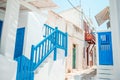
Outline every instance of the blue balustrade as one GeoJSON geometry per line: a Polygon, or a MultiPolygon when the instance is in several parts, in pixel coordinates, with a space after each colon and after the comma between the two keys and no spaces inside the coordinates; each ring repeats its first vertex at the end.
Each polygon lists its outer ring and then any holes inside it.
{"type": "Polygon", "coordinates": [[[37,68],[45,59],[53,50],[55,48],[54,44],[55,42],[54,38],[55,34],[55,30],[53,33],[48,36],[41,42],[37,45],[35,47],[33,44],[32,49],[31,53],[32,51],[31,56],[31,61],[36,64],[35,68],[37,68]]]}
{"type": "Polygon", "coordinates": [[[53,59],[56,60],[57,58],[57,48],[59,48],[65,50],[65,56],[67,56],[68,37],[67,33],[63,33],[62,31],[58,30],[57,26],[54,30],[54,28],[52,28],[46,24],[44,24],[46,31],[45,35],[45,39],[36,45],[32,45],[31,49],[31,53],[30,60],[25,57],[26,56],[21,56],[16,59],[18,63],[17,79],[18,80],[34,80],[34,72],[40,65],[52,52],[53,51],[54,51],[54,55],[53,59]]]}
{"type": "Polygon", "coordinates": [[[16,80],[34,80],[34,73],[31,69],[31,61],[26,57],[22,55],[22,56],[19,57],[14,60],[16,60],[18,65],[17,68],[17,73],[16,80]]]}
{"type": "Polygon", "coordinates": [[[50,56],[49,55],[54,49],[54,60],[56,60],[57,54],[57,48],[59,48],[64,49],[66,53],[65,54],[67,57],[67,34],[64,33],[60,31],[56,28],[55,30],[42,41],[37,45],[35,46],[36,45],[32,45],[31,52],[31,61],[36,64],[33,69],[34,70],[48,57],[46,56],[50,56]]]}
{"type": "Polygon", "coordinates": [[[45,28],[45,32],[44,37],[45,37],[51,34],[55,29],[46,24],[44,24],[45,28]]]}

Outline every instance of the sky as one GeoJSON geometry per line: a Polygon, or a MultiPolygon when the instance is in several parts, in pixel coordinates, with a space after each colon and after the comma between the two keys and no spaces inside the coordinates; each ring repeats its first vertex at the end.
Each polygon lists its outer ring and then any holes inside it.
{"type": "MultiPolygon", "coordinates": [[[[106,30],[107,28],[106,29],[106,24],[104,24],[106,23],[102,24],[99,28],[95,19],[95,15],[96,15],[107,6],[109,6],[109,0],[69,0],[71,2],[74,6],[78,6],[81,5],[81,9],[82,7],[84,14],[85,12],[85,15],[91,18],[94,24],[96,29],[99,30],[106,30]]],[[[54,11],[58,13],[59,12],[66,10],[70,8],[72,8],[72,7],[68,1],[68,0],[53,0],[53,1],[60,7],[54,10],[54,11]]]]}

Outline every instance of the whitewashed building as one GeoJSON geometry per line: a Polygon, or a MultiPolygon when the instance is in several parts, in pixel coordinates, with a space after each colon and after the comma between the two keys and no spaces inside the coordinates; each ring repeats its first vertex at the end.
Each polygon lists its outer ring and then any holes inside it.
{"type": "MultiPolygon", "coordinates": [[[[61,30],[67,32],[68,32],[68,56],[66,60],[66,78],[64,79],[73,80],[78,80],[83,77],[82,74],[90,74],[88,73],[94,72],[94,70],[93,66],[97,65],[96,64],[96,53],[95,46],[91,45],[90,44],[89,52],[87,52],[87,49],[86,49],[89,43],[86,41],[85,40],[85,34],[84,23],[82,22],[86,22],[88,26],[87,26],[89,31],[91,31],[93,26],[93,25],[89,20],[83,13],[82,11],[80,12],[76,11],[74,8],[70,8],[72,9],[69,9],[65,11],[63,11],[57,14],[53,12],[54,11],[49,12],[48,20],[47,23],[52,26],[56,26],[61,30]],[[93,53],[91,57],[90,55],[92,54],[89,54],[92,49],[93,53]],[[90,64],[91,60],[90,58],[92,58],[92,64],[90,64]],[[87,59],[88,61],[89,64],[87,64],[87,59]],[[78,78],[75,77],[77,76],[78,78]]],[[[91,77],[88,77],[88,79],[94,76],[93,74],[91,77]]]]}
{"type": "MultiPolygon", "coordinates": [[[[0,72],[0,80],[53,80],[62,80],[66,79],[71,80],[78,80],[82,77],[84,77],[80,75],[85,74],[89,74],[95,70],[92,67],[95,62],[95,58],[94,54],[91,57],[89,53],[87,57],[86,53],[87,53],[85,48],[88,44],[89,43],[85,42],[85,38],[84,21],[90,26],[92,26],[90,21],[85,17],[82,11],[79,12],[74,9],[70,9],[57,14],[53,12],[52,11],[48,13],[48,10],[54,7],[58,7],[50,0],[39,1],[35,0],[1,0],[0,3],[0,35],[0,65],[1,63],[0,72]],[[92,63],[87,65],[87,64],[87,60],[92,63]],[[45,55],[45,57],[40,57],[40,54],[41,56],[45,55]],[[67,32],[68,34],[68,41],[67,40],[67,32]],[[65,56],[69,56],[66,59],[65,56]],[[67,53],[67,49],[68,47],[68,51],[67,53]],[[43,52],[46,54],[42,54],[43,52]],[[67,47],[67,41],[68,45],[67,47]],[[86,58],[89,57],[89,59],[86,58]],[[48,25],[45,24],[47,23],[48,25]],[[48,52],[49,54],[46,53],[48,52]],[[21,68],[18,67],[20,66],[21,68]]],[[[91,78],[92,76],[88,77],[91,78]]],[[[93,52],[94,53],[94,49],[93,52]]]]}
{"type": "MultiPolygon", "coordinates": [[[[111,21],[109,22],[111,23],[107,26],[110,27],[108,31],[102,31],[100,32],[111,32],[111,36],[112,50],[112,54],[113,62],[111,63],[114,63],[110,66],[106,66],[108,65],[101,66],[101,70],[102,68],[104,68],[103,72],[102,70],[101,71],[99,70],[98,74],[99,73],[106,73],[106,75],[100,76],[105,78],[108,79],[115,80],[119,80],[120,78],[119,76],[120,72],[119,70],[120,66],[119,60],[120,54],[119,55],[120,49],[119,50],[120,46],[119,42],[120,38],[120,21],[119,23],[120,19],[120,15],[119,17],[120,9],[120,4],[119,6],[120,1],[118,0],[109,0],[110,5],[109,8],[106,8],[97,15],[103,16],[105,17],[97,17],[101,20],[98,20],[100,24],[106,21],[107,20],[111,21]],[[106,69],[107,71],[104,70],[106,69]],[[108,74],[110,75],[107,75],[108,74]]],[[[100,69],[99,67],[98,68],[100,69]]]]}
{"type": "Polygon", "coordinates": [[[120,36],[120,25],[119,27],[120,23],[120,14],[119,16],[120,10],[120,4],[119,6],[120,1],[118,0],[109,0],[110,2],[110,17],[111,27],[112,35],[113,39],[112,37],[113,49],[113,61],[114,65],[113,70],[113,74],[114,80],[119,80],[120,78],[119,76],[120,72],[119,70],[120,66],[119,60],[120,56],[119,51],[120,53],[120,48],[119,50],[120,46],[120,42],[119,44],[120,36]]]}
{"type": "Polygon", "coordinates": [[[49,34],[45,34],[45,31],[44,30],[49,26],[43,25],[46,23],[47,17],[47,11],[51,9],[51,8],[58,7],[50,0],[39,1],[35,0],[0,0],[0,28],[1,35],[0,39],[1,43],[0,47],[0,66],[1,64],[0,71],[0,80],[49,80],[64,80],[65,76],[65,56],[67,56],[68,55],[64,53],[67,53],[67,49],[64,47],[67,47],[66,42],[67,44],[67,34],[59,31],[60,30],[52,29],[55,30],[51,35],[50,37],[49,34]],[[54,37],[51,36],[53,36],[61,34],[60,35],[62,36],[61,40],[59,37],[54,40],[58,39],[60,40],[57,40],[62,42],[58,44],[54,41],[51,41],[52,38],[54,39],[54,37]],[[46,36],[47,37],[43,37],[44,33],[46,36]],[[63,49],[58,49],[57,47],[61,48],[63,49]],[[60,33],[58,34],[56,34],[58,32],[60,33]],[[65,49],[66,49],[66,50],[62,50],[65,49]],[[39,50],[40,52],[37,51],[39,50]],[[44,55],[43,53],[44,50],[44,55]],[[30,62],[32,61],[33,63],[30,62]],[[58,74],[60,75],[55,75],[58,74]],[[64,36],[64,40],[63,38],[64,36]],[[54,51],[53,49],[54,47],[54,51]],[[40,56],[41,54],[41,58],[40,56]],[[47,60],[46,58],[47,56],[47,60]],[[38,66],[37,64],[38,62],[38,66]]]}

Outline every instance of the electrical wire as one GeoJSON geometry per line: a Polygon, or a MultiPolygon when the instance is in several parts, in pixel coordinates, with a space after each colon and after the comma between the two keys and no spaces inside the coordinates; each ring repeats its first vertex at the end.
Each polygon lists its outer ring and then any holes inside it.
{"type": "Polygon", "coordinates": [[[79,12],[82,12],[74,6],[70,0],[67,0],[72,7],[79,12]]]}
{"type": "MultiPolygon", "coordinates": [[[[87,21],[88,21],[88,20],[83,12],[84,11],[81,11],[74,6],[70,0],[67,0],[72,7],[77,11],[81,13],[82,13],[82,14],[87,21]]],[[[81,6],[81,0],[80,1],[80,8],[81,6]]],[[[90,16],[90,15],[89,14],[89,16],[90,16]]]]}

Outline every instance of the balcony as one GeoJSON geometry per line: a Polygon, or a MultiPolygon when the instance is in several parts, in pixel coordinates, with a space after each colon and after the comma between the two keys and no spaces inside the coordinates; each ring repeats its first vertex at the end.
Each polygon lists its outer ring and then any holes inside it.
{"type": "Polygon", "coordinates": [[[86,41],[90,44],[95,44],[95,36],[91,33],[85,33],[85,41],[86,41]]]}

